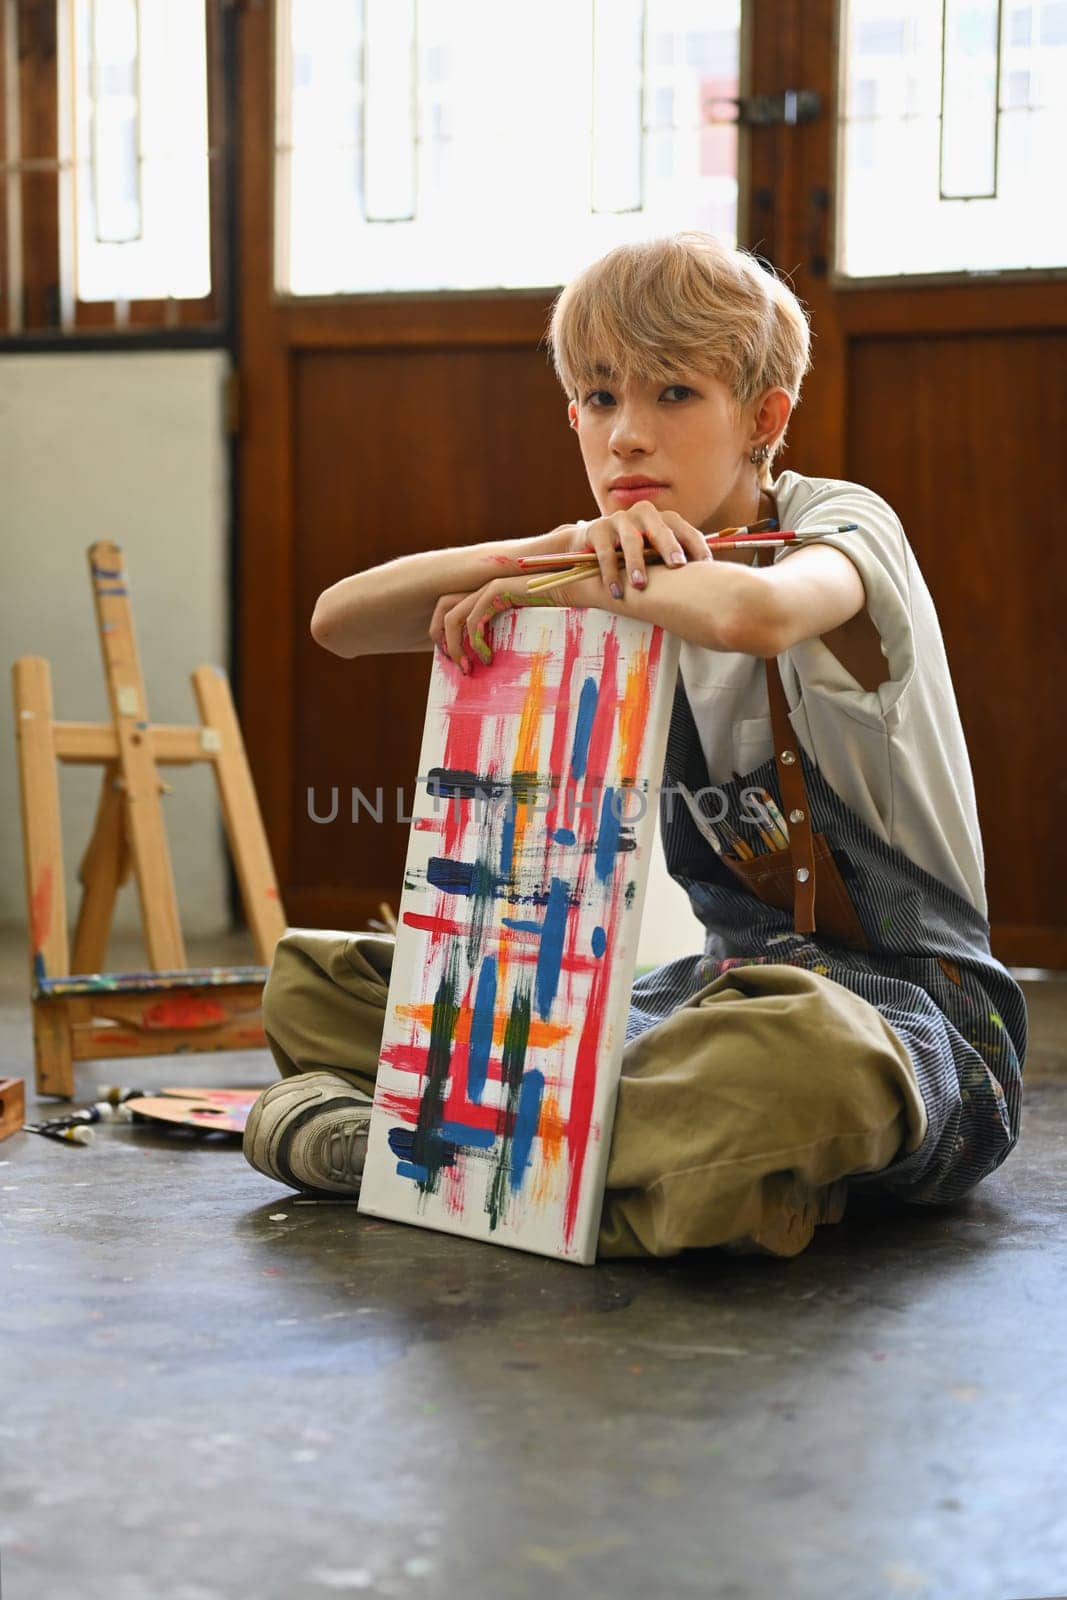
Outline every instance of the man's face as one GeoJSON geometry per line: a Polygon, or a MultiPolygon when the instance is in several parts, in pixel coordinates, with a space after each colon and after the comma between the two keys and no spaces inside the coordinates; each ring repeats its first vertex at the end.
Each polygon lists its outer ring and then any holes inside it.
{"type": "Polygon", "coordinates": [[[719,378],[689,370],[677,373],[671,382],[603,379],[582,388],[567,410],[577,431],[587,475],[602,515],[608,515],[647,499],[661,511],[673,510],[702,531],[710,531],[744,487],[743,468],[751,419],[735,419],[728,388],[719,378]],[[658,487],[647,485],[628,490],[616,484],[618,479],[643,478],[655,480],[658,487]]]}

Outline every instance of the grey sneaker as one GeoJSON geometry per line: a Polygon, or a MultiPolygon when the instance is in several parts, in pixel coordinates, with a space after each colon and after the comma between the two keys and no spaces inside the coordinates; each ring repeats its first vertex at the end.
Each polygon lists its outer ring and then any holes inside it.
{"type": "Polygon", "coordinates": [[[340,1194],[358,1195],[365,1160],[372,1100],[340,1075],[322,1070],[288,1077],[268,1088],[252,1105],[243,1137],[243,1155],[255,1169],[293,1188],[340,1194]]]}

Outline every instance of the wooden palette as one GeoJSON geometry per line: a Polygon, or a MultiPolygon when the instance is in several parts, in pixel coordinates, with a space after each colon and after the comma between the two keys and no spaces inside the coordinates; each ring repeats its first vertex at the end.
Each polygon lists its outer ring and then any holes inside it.
{"type": "Polygon", "coordinates": [[[133,1098],[125,1102],[135,1117],[210,1132],[239,1136],[243,1133],[252,1106],[264,1088],[215,1089],[173,1087],[163,1089],[159,1095],[133,1098]]]}

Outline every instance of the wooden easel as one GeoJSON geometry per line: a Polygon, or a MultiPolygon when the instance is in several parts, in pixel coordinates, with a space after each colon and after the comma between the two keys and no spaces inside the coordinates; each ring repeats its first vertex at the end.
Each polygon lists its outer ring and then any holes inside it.
{"type": "Polygon", "coordinates": [[[74,1092],[74,1062],[93,1059],[262,1047],[261,996],[274,948],[286,925],[263,824],[227,678],[219,667],[201,666],[190,675],[201,725],[173,726],[150,724],[120,546],[100,541],[88,553],[112,721],[98,724],[54,721],[50,666],[42,657],[21,657],[13,669],[27,893],[37,1093],[70,1098],[74,1092]],[[261,966],[188,969],[160,798],[169,789],[159,776],[160,765],[211,762],[246,915],[261,966]],[[94,829],[78,873],[82,889],[71,956],[68,944],[58,781],[58,761],[103,764],[104,772],[94,829]],[[116,896],[132,872],[136,880],[150,972],[102,973],[116,896]]]}

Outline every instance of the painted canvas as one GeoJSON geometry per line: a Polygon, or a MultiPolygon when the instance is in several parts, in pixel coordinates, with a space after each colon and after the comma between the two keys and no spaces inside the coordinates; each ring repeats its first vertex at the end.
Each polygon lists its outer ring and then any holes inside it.
{"type": "Polygon", "coordinates": [[[492,664],[477,663],[468,677],[435,653],[360,1211],[584,1263],[594,1260],[611,1128],[678,660],[678,642],[663,629],[596,610],[526,608],[494,621],[492,664]]]}

